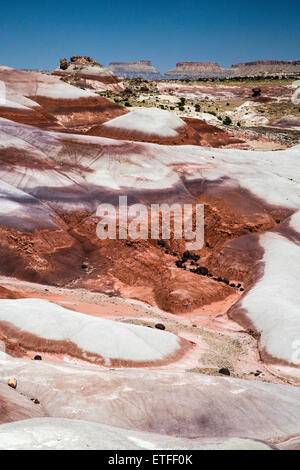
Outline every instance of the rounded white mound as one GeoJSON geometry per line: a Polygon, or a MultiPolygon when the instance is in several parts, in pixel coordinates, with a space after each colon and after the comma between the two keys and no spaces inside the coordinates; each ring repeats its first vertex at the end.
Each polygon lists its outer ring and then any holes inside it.
{"type": "Polygon", "coordinates": [[[300,104],[300,85],[295,91],[293,94],[291,100],[292,98],[292,103],[296,105],[299,104],[300,104]]]}
{"type": "MultiPolygon", "coordinates": [[[[300,318],[299,314],[300,296],[299,286],[300,282],[300,247],[295,243],[276,233],[266,233],[260,236],[260,243],[264,250],[264,273],[262,277],[243,299],[241,305],[247,311],[247,315],[261,334],[260,348],[275,358],[287,361],[298,366],[300,365],[300,318]]],[[[299,228],[299,217],[298,212],[293,221],[296,227],[299,228]]]]}
{"type": "Polygon", "coordinates": [[[140,432],[85,421],[51,418],[35,418],[7,424],[0,426],[0,450],[70,450],[74,449],[87,450],[130,450],[134,449],[141,450],[184,449],[213,449],[268,450],[272,447],[264,442],[238,438],[224,439],[190,439],[171,437],[152,433],[140,432]]]}
{"type": "Polygon", "coordinates": [[[118,117],[103,124],[103,126],[110,128],[117,128],[121,130],[139,132],[145,134],[150,134],[162,137],[176,137],[178,134],[177,130],[187,125],[177,116],[173,113],[163,110],[155,108],[138,108],[127,114],[118,117]]]}
{"type": "Polygon", "coordinates": [[[71,341],[84,351],[99,355],[108,360],[115,359],[137,361],[151,361],[162,360],[174,353],[180,348],[178,337],[170,333],[150,328],[107,320],[72,311],[45,300],[37,299],[24,299],[12,300],[0,299],[0,322],[7,322],[24,331],[45,339],[60,341],[71,341]]]}

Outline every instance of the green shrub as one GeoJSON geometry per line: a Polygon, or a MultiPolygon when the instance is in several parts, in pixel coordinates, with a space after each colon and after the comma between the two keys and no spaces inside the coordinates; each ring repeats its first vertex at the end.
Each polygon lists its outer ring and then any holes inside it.
{"type": "Polygon", "coordinates": [[[232,121],[230,117],[228,116],[226,116],[223,120],[223,124],[226,125],[231,125],[232,123],[232,121]]]}

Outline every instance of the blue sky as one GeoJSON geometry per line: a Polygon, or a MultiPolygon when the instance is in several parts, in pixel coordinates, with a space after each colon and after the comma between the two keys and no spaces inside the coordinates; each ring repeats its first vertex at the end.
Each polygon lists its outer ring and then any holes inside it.
{"type": "Polygon", "coordinates": [[[246,2],[242,0],[238,1],[208,0],[204,1],[187,0],[183,1],[149,0],[104,1],[100,0],[46,1],[15,1],[9,2],[0,0],[0,64],[20,68],[31,68],[52,69],[57,66],[60,58],[76,54],[89,55],[105,65],[112,61],[134,61],[148,58],[162,73],[173,67],[177,61],[216,61],[226,67],[237,62],[261,59],[300,59],[300,1],[287,1],[267,0],[246,2]]]}

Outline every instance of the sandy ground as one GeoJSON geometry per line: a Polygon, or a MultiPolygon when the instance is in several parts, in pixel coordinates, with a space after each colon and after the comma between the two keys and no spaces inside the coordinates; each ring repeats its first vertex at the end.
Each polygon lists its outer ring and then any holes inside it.
{"type": "MultiPolygon", "coordinates": [[[[197,309],[187,314],[175,315],[150,306],[140,301],[124,299],[87,291],[82,289],[65,289],[26,282],[11,278],[0,277],[0,285],[12,291],[20,297],[39,298],[54,302],[66,308],[90,315],[113,320],[151,327],[158,323],[164,324],[167,331],[174,333],[180,337],[192,342],[193,346],[185,355],[174,362],[166,365],[149,367],[150,369],[177,370],[193,371],[210,375],[219,375],[219,369],[228,368],[231,376],[245,379],[297,385],[300,381],[299,371],[291,367],[287,368],[269,365],[262,362],[260,358],[257,346],[257,340],[250,335],[239,325],[228,318],[226,313],[228,309],[237,299],[239,295],[235,293],[223,301],[216,302],[197,309]]],[[[66,355],[43,354],[43,359],[49,361],[70,363],[88,366],[85,362],[66,355]]],[[[40,351],[24,351],[24,357],[33,359],[40,351]]],[[[104,368],[98,365],[88,365],[93,368],[104,368]]]]}

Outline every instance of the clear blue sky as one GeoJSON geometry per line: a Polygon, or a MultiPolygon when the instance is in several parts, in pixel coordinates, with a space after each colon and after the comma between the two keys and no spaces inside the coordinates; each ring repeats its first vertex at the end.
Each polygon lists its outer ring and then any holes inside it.
{"type": "Polygon", "coordinates": [[[20,68],[31,68],[52,69],[56,67],[60,58],[69,57],[75,54],[91,56],[105,65],[112,61],[134,61],[149,58],[162,73],[173,67],[177,61],[216,61],[225,66],[229,66],[233,63],[261,59],[300,59],[300,1],[284,0],[264,0],[247,2],[243,0],[197,0],[174,1],[160,0],[111,0],[36,1],[28,0],[6,1],[0,0],[0,64],[20,68]]]}

